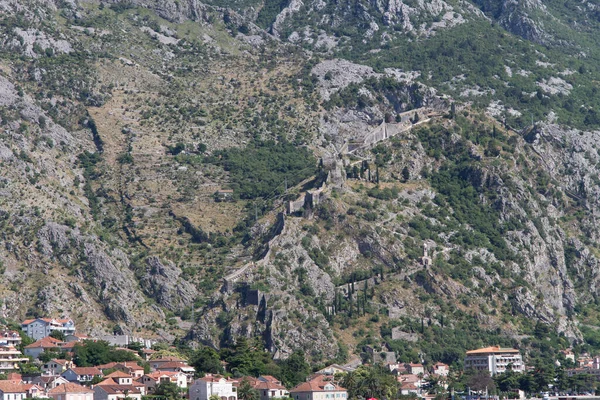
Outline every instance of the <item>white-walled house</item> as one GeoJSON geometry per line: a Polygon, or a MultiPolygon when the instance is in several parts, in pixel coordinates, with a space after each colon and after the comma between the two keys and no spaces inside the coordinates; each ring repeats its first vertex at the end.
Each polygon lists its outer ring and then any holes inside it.
{"type": "Polygon", "coordinates": [[[29,362],[29,359],[23,356],[23,354],[12,345],[0,345],[0,372],[4,372],[18,369],[18,364],[22,362],[23,363],[29,362]]]}
{"type": "Polygon", "coordinates": [[[327,400],[331,399],[340,400],[346,400],[348,396],[346,389],[339,386],[334,383],[326,375],[317,375],[313,379],[302,383],[290,390],[290,396],[295,400],[327,400]]]}
{"type": "Polygon", "coordinates": [[[27,385],[16,383],[9,381],[0,381],[0,400],[22,400],[26,398],[27,394],[27,385]]]}
{"type": "Polygon", "coordinates": [[[209,374],[204,377],[198,379],[190,386],[189,395],[189,400],[209,400],[210,396],[215,395],[219,396],[221,400],[237,400],[237,390],[234,386],[237,382],[233,380],[227,379],[219,375],[213,375],[209,374]]]}
{"type": "Polygon", "coordinates": [[[69,382],[58,386],[48,391],[48,398],[55,400],[94,400],[94,391],[89,388],[82,386],[78,384],[69,382]]]}
{"type": "Polygon", "coordinates": [[[131,385],[113,385],[99,384],[94,387],[94,400],[115,400],[122,399],[126,398],[136,400],[141,400],[142,396],[141,391],[137,388],[131,385]]]}
{"type": "Polygon", "coordinates": [[[17,347],[22,343],[22,339],[20,335],[17,331],[9,330],[0,330],[0,345],[5,345],[17,347]]]}
{"type": "Polygon", "coordinates": [[[169,382],[175,383],[179,388],[187,388],[187,376],[181,372],[163,371],[156,371],[144,375],[137,381],[145,386],[147,392],[150,393],[154,392],[156,386],[162,383],[169,382]]]}

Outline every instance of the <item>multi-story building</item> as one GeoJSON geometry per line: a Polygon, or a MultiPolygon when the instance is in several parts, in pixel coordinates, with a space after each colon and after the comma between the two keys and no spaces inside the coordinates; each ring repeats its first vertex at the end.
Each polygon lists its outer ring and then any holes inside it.
{"type": "Polygon", "coordinates": [[[0,345],[7,345],[17,347],[22,343],[22,339],[20,335],[17,331],[7,330],[0,330],[0,345]]]}
{"type": "Polygon", "coordinates": [[[69,319],[36,318],[38,319],[31,319],[23,321],[21,325],[22,329],[27,335],[35,340],[38,340],[48,336],[54,331],[59,331],[67,335],[74,335],[76,330],[73,320],[69,319]]]}
{"type": "Polygon", "coordinates": [[[335,384],[331,379],[324,375],[316,375],[313,379],[302,383],[290,390],[291,397],[295,400],[325,400],[329,399],[342,400],[346,400],[348,396],[346,389],[335,384]]]}
{"type": "Polygon", "coordinates": [[[189,395],[189,400],[208,400],[213,395],[217,395],[222,400],[237,400],[237,389],[233,385],[238,383],[233,380],[227,379],[219,375],[213,375],[209,374],[204,377],[198,379],[190,386],[189,395]]]}
{"type": "Polygon", "coordinates": [[[493,346],[475,350],[467,351],[464,363],[464,369],[486,370],[489,371],[492,376],[498,374],[503,373],[510,367],[515,372],[525,372],[525,366],[521,356],[519,350],[510,348],[502,348],[498,346],[493,346]]]}
{"type": "Polygon", "coordinates": [[[0,372],[14,370],[18,370],[18,363],[25,363],[29,361],[29,359],[23,356],[23,354],[12,345],[0,345],[0,372]]]}

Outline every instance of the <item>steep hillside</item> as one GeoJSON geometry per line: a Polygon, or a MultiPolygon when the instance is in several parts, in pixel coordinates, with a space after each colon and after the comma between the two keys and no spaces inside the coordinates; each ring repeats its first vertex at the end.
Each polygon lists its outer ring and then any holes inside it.
{"type": "Polygon", "coordinates": [[[363,2],[291,1],[188,2],[135,0],[131,2],[0,0],[0,124],[2,260],[2,317],[15,320],[34,315],[69,315],[88,333],[128,331],[172,340],[178,337],[219,347],[230,345],[240,336],[258,336],[275,356],[283,358],[302,347],[315,363],[360,353],[364,344],[395,350],[403,360],[429,359],[457,363],[465,348],[493,343],[523,347],[531,359],[552,358],[557,350],[573,344],[594,347],[597,313],[599,238],[597,232],[599,156],[597,5],[584,1],[571,7],[558,2],[414,1],[363,2]]]}

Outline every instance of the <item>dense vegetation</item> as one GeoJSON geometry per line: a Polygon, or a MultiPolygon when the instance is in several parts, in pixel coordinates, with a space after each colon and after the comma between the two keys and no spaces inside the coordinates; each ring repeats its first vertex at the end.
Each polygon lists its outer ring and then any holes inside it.
{"type": "Polygon", "coordinates": [[[303,147],[299,147],[289,141],[283,140],[278,142],[270,141],[253,141],[245,149],[233,148],[216,151],[206,162],[222,165],[231,175],[231,186],[239,197],[243,199],[272,198],[283,193],[286,186],[291,187],[314,175],[316,171],[316,160],[309,150],[303,147]]]}

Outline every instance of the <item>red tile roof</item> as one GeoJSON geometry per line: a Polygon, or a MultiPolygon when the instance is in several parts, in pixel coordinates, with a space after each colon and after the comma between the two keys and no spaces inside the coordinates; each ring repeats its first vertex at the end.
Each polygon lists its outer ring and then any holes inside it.
{"type": "Polygon", "coordinates": [[[108,378],[131,378],[131,375],[119,370],[118,370],[114,372],[113,372],[106,376],[108,378]]]}
{"type": "Polygon", "coordinates": [[[93,390],[84,386],[74,383],[68,383],[62,384],[48,391],[48,394],[77,393],[77,394],[82,393],[93,393],[93,390]]]}
{"type": "Polygon", "coordinates": [[[98,383],[97,385],[118,385],[118,384],[115,380],[111,378],[108,378],[98,383]]]}
{"type": "Polygon", "coordinates": [[[4,380],[0,380],[0,391],[1,391],[5,393],[24,393],[28,390],[27,385],[26,385],[19,383],[15,383],[12,381],[4,380]]]}
{"type": "Polygon", "coordinates": [[[490,346],[492,347],[488,347],[475,350],[467,351],[466,354],[469,355],[479,354],[500,353],[519,353],[519,350],[510,348],[502,348],[498,346],[490,346]]]}
{"type": "Polygon", "coordinates": [[[313,392],[336,391],[346,391],[346,389],[336,385],[332,382],[324,375],[317,375],[316,377],[309,381],[300,384],[290,390],[290,393],[303,392],[313,392]],[[330,390],[326,390],[325,387],[327,385],[332,385],[334,389],[330,390]]]}
{"type": "Polygon", "coordinates": [[[125,393],[136,394],[140,394],[141,392],[139,388],[135,386],[131,385],[103,385],[99,386],[96,386],[104,391],[109,394],[118,394],[125,393]]]}
{"type": "Polygon", "coordinates": [[[103,375],[101,370],[95,367],[72,367],[74,368],[69,368],[78,375],[103,375]]]}
{"type": "Polygon", "coordinates": [[[47,336],[27,346],[25,346],[26,349],[31,348],[50,348],[59,347],[63,342],[59,340],[49,336],[47,336]]]}
{"type": "Polygon", "coordinates": [[[166,371],[156,371],[143,375],[156,380],[157,380],[161,377],[167,376],[170,377],[180,374],[180,372],[166,371]]]}

